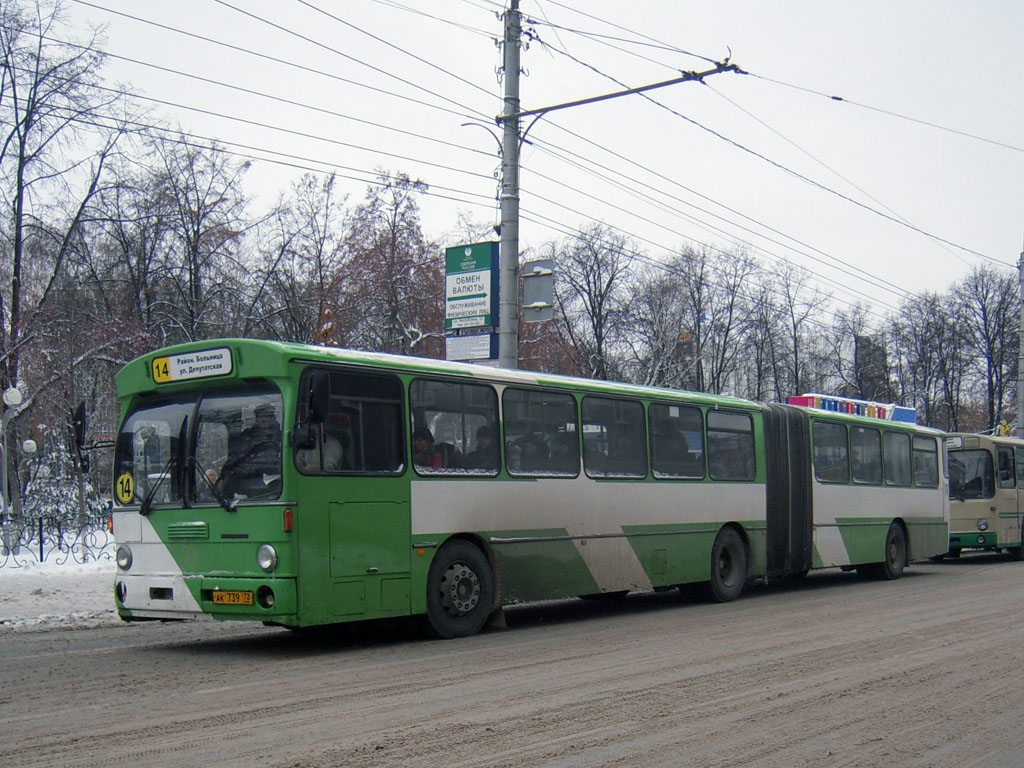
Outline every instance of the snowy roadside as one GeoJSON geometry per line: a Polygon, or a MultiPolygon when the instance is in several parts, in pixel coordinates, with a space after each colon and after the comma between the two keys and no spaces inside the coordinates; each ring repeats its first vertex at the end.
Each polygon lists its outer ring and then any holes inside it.
{"type": "Polygon", "coordinates": [[[30,563],[21,568],[5,567],[0,569],[0,631],[43,631],[55,629],[81,628],[120,623],[113,605],[112,587],[116,566],[110,559],[97,562],[58,564],[48,563],[30,563]]]}

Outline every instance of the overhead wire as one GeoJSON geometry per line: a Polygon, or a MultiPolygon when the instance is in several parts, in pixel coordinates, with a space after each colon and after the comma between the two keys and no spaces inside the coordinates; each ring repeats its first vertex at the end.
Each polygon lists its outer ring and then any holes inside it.
{"type": "Polygon", "coordinates": [[[1014,151],[1019,152],[1024,152],[1024,147],[1014,145],[932,122],[859,102],[840,96],[832,95],[806,87],[797,85],[755,73],[748,73],[752,77],[789,88],[825,98],[831,101],[850,105],[939,130],[1014,151]]]}
{"type": "MultiPolygon", "coordinates": [[[[391,156],[406,160],[412,160],[414,159],[398,155],[389,155],[391,156]]],[[[177,106],[181,107],[184,105],[174,105],[173,103],[165,102],[163,103],[167,103],[172,106],[177,106]]],[[[210,42],[215,42],[219,44],[222,44],[218,41],[212,41],[210,42]]],[[[94,4],[88,3],[82,3],[88,5],[92,5],[94,4]]],[[[360,149],[363,149],[369,151],[371,151],[364,147],[360,149]]],[[[243,52],[250,53],[254,53],[250,51],[245,51],[243,52]]],[[[395,6],[400,8],[402,7],[397,5],[399,4],[395,4],[395,6]]],[[[76,0],[76,2],[82,2],[82,0],[76,0]]],[[[475,7],[481,7],[478,3],[475,7]]],[[[186,106],[184,108],[188,109],[190,108],[186,106]]],[[[308,3],[304,3],[302,4],[308,5],[308,3]]],[[[684,53],[688,52],[682,51],[680,52],[684,53]]],[[[360,179],[360,181],[364,181],[366,180],[360,179]]],[[[720,205],[719,203],[715,203],[716,205],[720,205]]],[[[281,62],[284,63],[291,63],[289,62],[281,62]]],[[[325,164],[330,165],[330,164],[325,162],[325,164]]],[[[411,9],[404,9],[407,10],[413,10],[411,9]]],[[[428,105],[431,106],[437,106],[435,105],[428,105]]],[[[176,30],[174,31],[179,31],[180,33],[180,30],[176,30]]],[[[319,73],[322,74],[327,74],[325,73],[319,73]]],[[[703,58],[707,58],[705,57],[700,57],[703,58]]],[[[387,153],[382,153],[385,154],[389,154],[387,153]]],[[[484,178],[482,175],[481,178],[484,178]]],[[[490,178],[491,177],[487,177],[485,178],[490,178]]],[[[473,5],[473,3],[469,4],[473,5]]],[[[219,3],[220,0],[218,0],[219,3]]],[[[190,33],[185,33],[188,34],[190,33]]],[[[258,55],[260,54],[255,54],[258,55]]],[[[160,100],[155,100],[158,101],[160,100]]]]}
{"type": "MultiPolygon", "coordinates": [[[[306,72],[414,103],[463,118],[492,120],[491,115],[430,91],[384,71],[384,74],[416,89],[435,96],[460,108],[462,112],[414,97],[394,92],[320,70],[291,61],[259,52],[148,19],[116,10],[85,0],[70,0],[74,3],[200,41],[306,72]]],[[[353,57],[348,57],[357,63],[363,63],[353,57]]],[[[341,56],[348,56],[338,51],[333,51],[341,56]]]]}
{"type": "MultiPolygon", "coordinates": [[[[327,11],[313,4],[307,0],[293,0],[299,4],[311,9],[338,23],[362,34],[445,75],[473,88],[481,91],[489,97],[496,96],[492,92],[473,82],[454,73],[447,69],[389,41],[327,11]]],[[[230,8],[235,8],[224,0],[214,0],[212,1],[230,8]]]]}
{"type": "MultiPolygon", "coordinates": [[[[492,154],[464,145],[426,135],[421,131],[412,131],[369,120],[322,107],[248,88],[216,79],[206,77],[134,58],[108,52],[104,52],[104,56],[222,88],[276,102],[305,109],[341,119],[355,122],[375,128],[438,144],[466,152],[487,155],[492,154]]],[[[44,36],[43,38],[62,45],[84,49],[89,47],[44,36]]]]}
{"type": "MultiPolygon", "coordinates": [[[[374,186],[382,185],[377,171],[352,167],[330,161],[234,141],[192,133],[184,133],[179,130],[137,120],[125,119],[119,116],[107,115],[93,116],[93,119],[85,119],[69,113],[65,116],[69,121],[107,130],[117,130],[123,125],[132,127],[135,132],[151,132],[161,141],[220,154],[230,155],[245,160],[257,160],[320,174],[333,174],[338,177],[374,186]],[[224,147],[234,147],[247,152],[233,151],[224,147]],[[337,173],[338,169],[351,172],[347,174],[337,173]],[[355,176],[350,173],[364,174],[363,176],[355,176]]],[[[483,207],[490,207],[493,201],[490,196],[436,184],[427,183],[425,195],[483,207]],[[485,198],[486,204],[468,198],[485,198]],[[451,194],[441,195],[433,190],[440,190],[451,194]]]]}
{"type": "MultiPolygon", "coordinates": [[[[934,240],[996,264],[1007,266],[1005,262],[927,231],[868,205],[786,166],[751,148],[731,138],[668,106],[645,93],[636,94],[661,109],[662,109],[722,141],[813,187],[837,197],[884,219],[934,240]]],[[[537,42],[566,57],[625,88],[629,87],[614,77],[603,72],[593,65],[578,59],[571,54],[543,41],[538,37],[537,42]]],[[[741,70],[740,74],[747,74],[741,70]]]]}
{"type": "MultiPolygon", "coordinates": [[[[569,158],[560,157],[558,153],[544,147],[539,148],[589,174],[622,188],[638,199],[645,199],[667,215],[681,218],[714,236],[723,236],[736,243],[750,248],[752,252],[759,253],[777,262],[793,264],[792,260],[780,255],[724,229],[684,213],[654,198],[651,194],[628,186],[569,158]]],[[[830,269],[834,269],[852,278],[865,281],[872,286],[889,292],[900,298],[905,298],[910,293],[876,280],[872,280],[860,271],[830,264],[812,254],[795,250],[801,255],[830,269]]],[[[609,203],[607,199],[574,187],[566,187],[576,193],[592,199],[685,238],[690,237],[661,223],[609,203]]],[[[808,270],[820,279],[845,292],[855,293],[862,298],[896,311],[895,306],[871,296],[849,285],[841,284],[821,273],[814,270],[808,270]]],[[[788,248],[785,243],[765,235],[750,228],[724,219],[716,214],[679,198],[673,198],[684,204],[741,229],[754,236],[779,246],[788,248]]],[[[530,172],[550,181],[556,181],[536,171],[530,172]]],[[[724,253],[721,248],[710,247],[724,253]]]]}

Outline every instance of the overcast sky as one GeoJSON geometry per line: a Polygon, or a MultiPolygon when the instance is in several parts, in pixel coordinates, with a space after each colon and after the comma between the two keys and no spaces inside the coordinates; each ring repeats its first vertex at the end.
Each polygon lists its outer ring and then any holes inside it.
{"type": "MultiPolygon", "coordinates": [[[[523,54],[522,107],[531,109],[670,79],[683,70],[705,70],[728,57],[750,75],[725,73],[692,83],[549,114],[531,126],[522,156],[522,249],[533,249],[597,220],[611,226],[655,260],[694,241],[727,250],[741,245],[770,265],[785,259],[809,269],[840,305],[869,300],[878,314],[892,311],[908,293],[945,290],[980,263],[1015,267],[1024,241],[1024,3],[1014,0],[800,0],[705,2],[685,0],[520,0],[533,40],[523,54]]],[[[502,3],[487,0],[67,0],[74,25],[106,25],[107,77],[149,97],[150,119],[169,122],[259,160],[249,174],[249,191],[259,206],[269,206],[304,170],[336,168],[353,203],[360,200],[376,168],[405,172],[432,185],[421,209],[426,234],[442,239],[456,230],[459,211],[488,224],[496,220],[497,141],[473,121],[491,129],[501,108],[499,79],[502,3]]]]}

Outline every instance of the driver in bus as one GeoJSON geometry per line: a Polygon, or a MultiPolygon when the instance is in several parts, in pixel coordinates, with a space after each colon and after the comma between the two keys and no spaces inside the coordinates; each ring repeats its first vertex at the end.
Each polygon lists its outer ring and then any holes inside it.
{"type": "Polygon", "coordinates": [[[229,443],[229,456],[221,471],[223,493],[229,495],[236,494],[248,497],[273,495],[276,490],[280,488],[282,431],[273,406],[261,403],[254,411],[254,423],[229,443]]]}

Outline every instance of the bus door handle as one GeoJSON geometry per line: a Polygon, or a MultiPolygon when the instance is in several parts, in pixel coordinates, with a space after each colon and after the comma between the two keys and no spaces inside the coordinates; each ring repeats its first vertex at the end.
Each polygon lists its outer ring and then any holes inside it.
{"type": "Polygon", "coordinates": [[[379,568],[375,567],[369,567],[371,568],[367,568],[366,572],[369,574],[376,574],[379,572],[379,568]]]}

